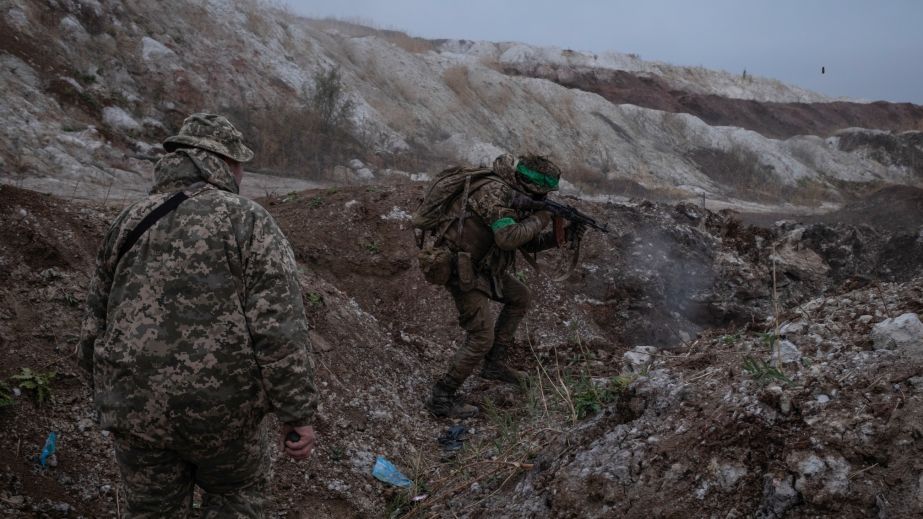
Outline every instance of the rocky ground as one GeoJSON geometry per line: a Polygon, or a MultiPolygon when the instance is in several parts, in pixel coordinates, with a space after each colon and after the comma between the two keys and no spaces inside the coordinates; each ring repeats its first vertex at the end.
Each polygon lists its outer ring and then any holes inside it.
{"type": "MultiPolygon", "coordinates": [[[[272,515],[282,517],[464,517],[679,517],[691,514],[716,517],[906,517],[921,513],[920,416],[923,334],[914,315],[923,312],[923,262],[918,193],[906,193],[902,228],[884,228],[872,217],[863,225],[785,222],[764,227],[743,226],[732,212],[713,213],[688,204],[570,202],[610,225],[610,234],[589,233],[576,271],[564,282],[551,281],[561,259],[555,253],[543,255],[539,274],[520,261],[517,273],[535,290],[535,307],[523,325],[516,361],[531,373],[528,385],[519,390],[473,378],[463,390],[486,412],[464,423],[468,436],[462,449],[448,455],[436,440],[452,423],[429,418],[420,401],[461,338],[449,298],[418,275],[409,217],[423,186],[413,183],[302,191],[262,199],[291,239],[300,265],[322,400],[318,421],[319,449],[309,464],[277,459],[272,515]],[[387,457],[416,482],[411,489],[396,489],[371,478],[371,468],[377,455],[387,457]]],[[[123,504],[108,437],[94,425],[86,379],[72,360],[83,297],[98,243],[115,209],[2,186],[0,194],[0,376],[9,386],[12,405],[0,408],[0,513],[10,516],[89,517],[118,516],[123,504]],[[57,374],[50,384],[53,398],[39,404],[34,391],[12,387],[23,368],[57,374]],[[49,432],[59,434],[56,466],[43,468],[35,461],[49,432]]]]}

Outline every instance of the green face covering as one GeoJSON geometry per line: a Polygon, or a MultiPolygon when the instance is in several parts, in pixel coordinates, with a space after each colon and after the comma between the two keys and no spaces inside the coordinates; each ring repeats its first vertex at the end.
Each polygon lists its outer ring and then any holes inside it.
{"type": "Polygon", "coordinates": [[[530,182],[536,185],[551,189],[557,189],[559,181],[558,179],[533,170],[520,163],[516,169],[517,172],[530,182]]]}

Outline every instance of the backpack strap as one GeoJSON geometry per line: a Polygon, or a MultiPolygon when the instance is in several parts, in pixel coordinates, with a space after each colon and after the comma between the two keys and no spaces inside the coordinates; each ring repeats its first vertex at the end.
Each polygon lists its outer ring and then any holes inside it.
{"type": "Polygon", "coordinates": [[[440,241],[451,226],[453,222],[458,222],[458,236],[459,242],[461,237],[465,218],[467,215],[468,199],[470,194],[492,181],[503,181],[499,177],[492,175],[480,178],[472,182],[471,175],[468,175],[462,195],[462,201],[458,215],[453,217],[448,217],[443,225],[437,231],[431,232],[437,244],[440,241]]]}
{"type": "Polygon", "coordinates": [[[128,235],[125,241],[121,246],[115,264],[117,265],[125,254],[130,250],[141,236],[160,219],[175,210],[181,203],[189,198],[183,190],[174,194],[145,216],[141,221],[128,235]]]}

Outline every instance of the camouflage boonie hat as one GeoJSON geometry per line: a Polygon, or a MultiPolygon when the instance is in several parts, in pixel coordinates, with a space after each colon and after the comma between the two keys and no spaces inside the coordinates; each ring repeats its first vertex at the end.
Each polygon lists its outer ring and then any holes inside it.
{"type": "Polygon", "coordinates": [[[219,115],[206,113],[195,113],[185,119],[178,135],[167,138],[162,145],[167,152],[171,152],[179,147],[188,146],[204,149],[242,163],[253,159],[253,151],[243,144],[242,135],[225,117],[219,115]]]}
{"type": "Polygon", "coordinates": [[[561,173],[560,168],[550,160],[545,157],[537,155],[520,156],[515,165],[515,171],[517,183],[527,191],[534,194],[543,195],[558,190],[561,173]]]}

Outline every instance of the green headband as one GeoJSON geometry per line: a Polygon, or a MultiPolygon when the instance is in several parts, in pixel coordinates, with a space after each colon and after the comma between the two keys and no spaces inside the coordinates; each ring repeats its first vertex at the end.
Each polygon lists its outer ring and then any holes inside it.
{"type": "Polygon", "coordinates": [[[533,170],[520,163],[515,170],[532,183],[540,186],[555,189],[558,187],[559,180],[555,178],[533,170]]]}

